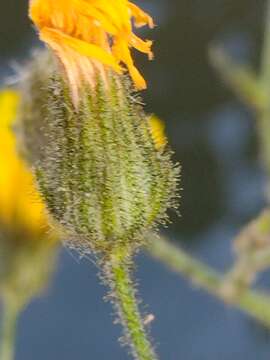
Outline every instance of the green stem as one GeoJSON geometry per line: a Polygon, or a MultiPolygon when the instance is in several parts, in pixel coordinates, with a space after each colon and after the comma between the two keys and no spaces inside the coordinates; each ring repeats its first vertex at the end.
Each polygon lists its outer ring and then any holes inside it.
{"type": "Polygon", "coordinates": [[[269,268],[270,264],[270,249],[268,248],[267,248],[259,251],[251,257],[251,262],[256,271],[256,272],[265,270],[265,269],[269,268]]]}
{"type": "MultiPolygon", "coordinates": [[[[270,1],[268,1],[267,4],[266,14],[264,46],[263,47],[262,60],[260,80],[261,85],[264,90],[267,100],[267,105],[261,113],[261,116],[258,122],[258,129],[262,152],[268,176],[270,179],[270,1]]],[[[268,201],[270,198],[270,194],[268,190],[267,194],[268,196],[268,201]]]]}
{"type": "Polygon", "coordinates": [[[226,51],[222,46],[215,46],[209,48],[209,59],[212,65],[217,71],[221,76],[225,83],[234,91],[237,96],[250,106],[261,113],[267,103],[267,100],[265,92],[262,86],[260,86],[257,75],[252,69],[243,64],[237,63],[226,51]]]}
{"type": "Polygon", "coordinates": [[[263,293],[247,289],[247,290],[236,294],[233,298],[229,298],[224,291],[223,284],[224,277],[217,272],[201,262],[193,258],[180,248],[170,243],[164,238],[158,238],[154,235],[150,235],[150,239],[148,249],[151,255],[166,264],[170,268],[176,272],[183,275],[189,279],[195,284],[217,297],[226,302],[230,301],[229,303],[237,307],[250,315],[265,325],[270,328],[270,297],[263,293]]]}
{"type": "MultiPolygon", "coordinates": [[[[157,238],[154,234],[149,234],[150,239],[148,250],[151,255],[164,263],[173,270],[178,273],[183,275],[199,286],[220,299],[237,307],[270,328],[270,296],[262,292],[250,290],[248,287],[256,272],[265,269],[270,263],[270,253],[269,249],[256,250],[248,259],[245,255],[245,247],[243,255],[241,248],[238,261],[232,271],[236,270],[237,274],[237,281],[242,280],[247,282],[246,287],[237,291],[231,296],[225,291],[232,290],[232,285],[239,285],[234,281],[228,281],[228,274],[230,277],[231,271],[223,276],[208,266],[193,258],[178,247],[171,244],[164,238],[157,238]],[[246,279],[247,274],[250,275],[250,279],[246,279]],[[231,289],[226,286],[229,284],[231,289]],[[251,264],[253,268],[250,269],[251,264]]],[[[259,118],[257,123],[259,140],[261,144],[261,150],[264,162],[269,179],[270,179],[270,0],[267,3],[266,16],[265,37],[264,42],[260,77],[258,81],[252,72],[236,64],[220,49],[211,49],[211,56],[212,62],[232,88],[245,99],[250,103],[256,106],[259,118]]],[[[257,230],[256,234],[264,237],[269,231],[269,221],[261,225],[264,225],[257,230]]],[[[245,232],[244,237],[246,245],[249,246],[249,237],[245,232]]],[[[267,193],[270,202],[270,188],[267,193]]]]}
{"type": "Polygon", "coordinates": [[[7,298],[9,299],[4,299],[3,304],[3,312],[2,327],[0,341],[0,360],[14,360],[15,350],[15,340],[17,320],[21,309],[21,306],[12,298],[7,298]]]}
{"type": "Polygon", "coordinates": [[[252,286],[253,283],[256,279],[258,273],[263,271],[269,268],[270,262],[270,250],[269,246],[258,250],[252,254],[247,255],[243,254],[235,262],[231,270],[224,276],[223,280],[225,288],[229,286],[234,293],[241,292],[252,286]]]}
{"type": "Polygon", "coordinates": [[[268,92],[269,95],[270,89],[270,38],[270,1],[267,1],[266,8],[265,24],[264,41],[262,57],[261,70],[261,79],[264,84],[265,84],[265,88],[268,92]]]}
{"type": "Polygon", "coordinates": [[[112,256],[110,261],[107,267],[105,275],[112,290],[112,300],[115,306],[124,329],[125,339],[130,346],[135,359],[140,360],[153,360],[157,359],[146,333],[142,319],[140,314],[136,297],[136,293],[130,275],[129,266],[128,261],[120,256],[112,256]]]}
{"type": "Polygon", "coordinates": [[[243,228],[233,241],[236,254],[236,258],[233,265],[224,278],[224,286],[228,288],[229,285],[236,292],[242,291],[246,288],[251,287],[256,278],[258,273],[270,267],[270,246],[269,242],[270,228],[270,212],[268,208],[266,208],[254,219],[246,225],[243,228]]]}

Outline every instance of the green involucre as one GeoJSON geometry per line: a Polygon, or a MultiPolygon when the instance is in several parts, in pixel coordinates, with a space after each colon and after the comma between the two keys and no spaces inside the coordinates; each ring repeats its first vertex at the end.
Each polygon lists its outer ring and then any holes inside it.
{"type": "Polygon", "coordinates": [[[28,140],[26,144],[28,153],[35,152],[29,159],[33,159],[40,189],[50,212],[70,233],[71,245],[85,250],[104,251],[123,245],[136,249],[143,241],[143,233],[151,228],[156,224],[165,220],[167,207],[174,207],[178,184],[179,168],[172,163],[170,151],[157,149],[152,138],[150,126],[140,104],[133,92],[127,77],[111,74],[107,84],[98,79],[95,89],[85,87],[81,92],[81,100],[77,109],[73,105],[68,88],[63,79],[58,76],[54,70],[54,65],[49,65],[43,72],[43,76],[37,76],[37,71],[31,71],[35,75],[29,77],[28,94],[22,104],[28,103],[22,107],[22,126],[28,140]],[[44,82],[44,72],[48,73],[44,82]],[[29,130],[36,133],[32,137],[29,130]]]}

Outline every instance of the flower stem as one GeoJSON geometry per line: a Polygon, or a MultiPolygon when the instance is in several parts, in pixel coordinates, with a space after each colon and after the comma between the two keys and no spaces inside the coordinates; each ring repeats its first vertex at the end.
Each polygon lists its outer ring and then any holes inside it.
{"type": "MultiPolygon", "coordinates": [[[[264,38],[264,43],[262,53],[262,57],[261,70],[260,75],[259,82],[265,93],[267,100],[267,105],[261,112],[257,123],[259,140],[260,140],[262,154],[264,162],[268,177],[270,178],[270,1],[268,1],[266,5],[265,29],[264,38]]],[[[270,190],[268,184],[267,194],[268,199],[268,203],[270,200],[270,190]]]]}
{"type": "Polygon", "coordinates": [[[110,285],[112,291],[111,295],[112,301],[115,306],[124,329],[125,340],[130,347],[134,358],[138,360],[153,360],[157,359],[148,337],[140,314],[136,297],[136,291],[134,287],[130,276],[129,263],[128,258],[118,254],[118,255],[111,256],[111,260],[110,260],[106,270],[106,277],[105,281],[110,285]]]}
{"type": "Polygon", "coordinates": [[[246,289],[245,291],[237,293],[233,298],[229,298],[224,291],[223,286],[224,276],[223,276],[205,264],[195,259],[184,251],[181,248],[170,243],[167,239],[155,236],[150,234],[150,239],[148,249],[151,255],[166,264],[169,268],[191,280],[195,284],[209,292],[209,293],[234,306],[237,307],[251,316],[269,328],[270,328],[270,296],[268,296],[262,292],[246,289]]]}
{"type": "MultiPolygon", "coordinates": [[[[240,248],[239,256],[231,272],[224,275],[220,274],[205,264],[195,259],[180,248],[172,244],[164,237],[157,238],[154,234],[149,234],[150,239],[148,249],[149,253],[176,272],[184,276],[200,287],[224,301],[240,309],[270,328],[270,296],[260,291],[254,291],[249,289],[257,272],[270,266],[270,252],[268,239],[265,243],[265,247],[260,250],[263,238],[269,238],[269,221],[262,218],[257,218],[258,224],[255,234],[253,229],[245,229],[253,231],[245,231],[242,237],[247,246],[248,251],[250,245],[254,247],[254,238],[261,240],[257,242],[258,248],[252,249],[252,254],[247,257],[244,250],[240,248]],[[230,284],[239,287],[239,283],[245,283],[239,291],[233,291],[233,296],[228,295],[228,279],[230,284]]],[[[262,155],[267,174],[270,181],[270,0],[267,0],[266,7],[265,32],[260,75],[257,79],[255,74],[248,69],[236,63],[221,48],[212,48],[210,54],[212,63],[219,71],[230,87],[251,105],[255,105],[258,115],[257,126],[262,155]]],[[[270,201],[270,187],[268,184],[267,195],[268,205],[270,201]]],[[[232,289],[231,285],[230,294],[232,289]]]]}
{"type": "Polygon", "coordinates": [[[21,306],[17,301],[12,298],[8,297],[9,298],[4,298],[3,303],[3,314],[1,334],[0,341],[0,360],[14,360],[15,350],[15,340],[17,320],[21,310],[21,306]]]}

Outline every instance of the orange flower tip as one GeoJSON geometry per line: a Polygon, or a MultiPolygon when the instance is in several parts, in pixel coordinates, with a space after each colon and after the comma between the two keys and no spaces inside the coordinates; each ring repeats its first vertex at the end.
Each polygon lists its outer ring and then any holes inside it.
{"type": "Polygon", "coordinates": [[[131,76],[134,82],[135,86],[137,90],[144,90],[148,87],[147,86],[146,82],[142,76],[136,68],[132,69],[134,70],[130,70],[131,76]]]}
{"type": "Polygon", "coordinates": [[[152,51],[150,53],[149,51],[148,58],[148,59],[152,61],[153,59],[154,61],[154,55],[152,51]]]}
{"type": "Polygon", "coordinates": [[[95,85],[96,73],[100,71],[106,82],[107,73],[109,68],[118,73],[122,73],[122,64],[127,67],[138,89],[146,88],[146,84],[133,64],[130,52],[132,47],[143,53],[147,54],[149,59],[153,59],[153,55],[151,50],[152,42],[142,40],[132,32],[132,21],[137,28],[146,25],[153,29],[155,21],[150,16],[136,5],[126,0],[116,0],[112,2],[103,0],[30,0],[29,15],[39,31],[40,39],[50,47],[59,60],[64,70],[74,98],[78,99],[80,87],[87,82],[92,86],[95,85]]]}
{"type": "Polygon", "coordinates": [[[130,15],[134,17],[134,23],[137,28],[147,25],[151,28],[154,28],[155,25],[153,20],[151,16],[150,16],[145,12],[139,8],[139,7],[134,4],[130,2],[129,5],[129,9],[130,15]]]}
{"type": "Polygon", "coordinates": [[[137,89],[140,90],[146,90],[147,88],[146,82],[144,82],[144,83],[139,85],[137,89]]]}
{"type": "Polygon", "coordinates": [[[152,18],[150,18],[147,23],[147,24],[145,22],[141,22],[135,21],[134,24],[136,28],[140,28],[146,25],[147,25],[148,25],[150,29],[153,29],[156,25],[154,23],[152,18]]]}

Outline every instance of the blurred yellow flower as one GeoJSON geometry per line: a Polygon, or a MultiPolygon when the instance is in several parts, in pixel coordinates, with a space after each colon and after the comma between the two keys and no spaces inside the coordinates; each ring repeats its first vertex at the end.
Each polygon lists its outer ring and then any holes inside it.
{"type": "Polygon", "coordinates": [[[82,82],[87,82],[91,85],[95,84],[97,73],[106,80],[106,69],[110,68],[119,73],[123,71],[121,64],[125,64],[134,82],[137,89],[144,89],[146,85],[145,80],[134,65],[130,51],[132,47],[148,55],[149,59],[153,57],[151,50],[152,41],[144,41],[135,35],[132,30],[132,18],[136,27],[147,25],[153,28],[153,19],[134,4],[126,0],[30,0],[30,7],[29,14],[39,31],[41,40],[45,42],[56,54],[65,70],[72,91],[74,103],[78,102],[78,91],[82,82]]]}
{"type": "Polygon", "coordinates": [[[153,140],[157,149],[160,150],[164,148],[164,147],[167,143],[167,139],[165,133],[165,125],[163,121],[159,119],[156,115],[151,115],[148,120],[150,125],[150,129],[153,140]]]}
{"type": "Polygon", "coordinates": [[[33,234],[32,238],[37,238],[45,234],[49,231],[49,227],[48,220],[44,205],[41,200],[40,196],[35,186],[33,176],[24,163],[18,156],[16,146],[16,142],[12,127],[16,118],[18,103],[19,105],[19,96],[17,92],[10,90],[0,91],[0,224],[6,228],[13,228],[20,227],[26,234],[33,234]]]}
{"type": "Polygon", "coordinates": [[[46,209],[36,188],[33,176],[26,164],[22,161],[17,152],[16,140],[13,129],[17,115],[20,98],[19,93],[11,90],[2,90],[0,94],[0,290],[1,298],[7,302],[15,302],[23,305],[27,303],[31,297],[39,293],[47,284],[50,276],[54,269],[60,235],[56,229],[51,229],[46,209]]]}

